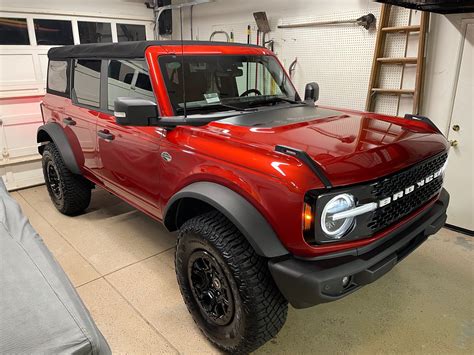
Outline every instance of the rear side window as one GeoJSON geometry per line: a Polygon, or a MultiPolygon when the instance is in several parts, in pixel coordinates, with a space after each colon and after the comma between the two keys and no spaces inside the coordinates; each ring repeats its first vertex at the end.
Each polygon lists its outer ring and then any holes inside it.
{"type": "Polygon", "coordinates": [[[145,60],[140,59],[138,60],[112,60],[109,62],[108,73],[108,109],[113,111],[114,107],[114,102],[117,97],[131,97],[144,99],[156,102],[149,76],[148,69],[145,60]]]}
{"type": "Polygon", "coordinates": [[[100,108],[100,86],[101,64],[101,60],[81,60],[74,60],[73,89],[73,96],[75,101],[80,104],[100,108]]]}
{"type": "Polygon", "coordinates": [[[54,61],[49,61],[48,70],[47,91],[55,94],[59,94],[63,96],[68,96],[68,61],[54,61]]]}

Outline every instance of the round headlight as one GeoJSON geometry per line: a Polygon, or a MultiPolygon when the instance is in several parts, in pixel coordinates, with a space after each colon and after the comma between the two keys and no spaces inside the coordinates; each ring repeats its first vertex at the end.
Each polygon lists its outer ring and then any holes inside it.
{"type": "Polygon", "coordinates": [[[342,218],[343,219],[334,220],[333,217],[336,213],[343,212],[354,208],[355,204],[353,196],[348,194],[340,194],[331,199],[326,205],[323,210],[321,218],[321,227],[326,236],[332,239],[339,239],[345,235],[352,226],[354,221],[354,217],[342,218]]]}

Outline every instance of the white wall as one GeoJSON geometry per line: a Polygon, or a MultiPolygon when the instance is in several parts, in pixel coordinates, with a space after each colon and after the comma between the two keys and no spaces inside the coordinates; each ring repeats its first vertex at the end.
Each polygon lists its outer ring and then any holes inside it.
{"type": "MultiPolygon", "coordinates": [[[[368,12],[375,3],[371,0],[320,0],[316,1],[312,0],[294,0],[290,1],[276,0],[257,0],[259,1],[247,0],[236,1],[230,0],[215,0],[214,2],[197,6],[194,7],[194,26],[196,29],[194,39],[204,40],[208,39],[211,32],[210,25],[245,22],[254,25],[253,12],[262,11],[266,11],[272,27],[276,26],[279,18],[306,16],[342,12],[358,11],[360,10],[368,12]]],[[[173,38],[179,39],[179,12],[175,11],[173,15],[173,38]]],[[[189,39],[189,23],[188,19],[189,9],[183,9],[183,18],[186,19],[184,26],[185,39],[189,39]]],[[[374,5],[380,8],[380,3],[374,5]]]]}

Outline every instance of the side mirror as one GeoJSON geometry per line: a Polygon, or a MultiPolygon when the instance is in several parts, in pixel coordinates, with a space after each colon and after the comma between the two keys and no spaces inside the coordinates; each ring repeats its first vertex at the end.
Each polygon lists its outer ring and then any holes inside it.
{"type": "Polygon", "coordinates": [[[319,98],[319,86],[316,82],[312,82],[305,85],[305,91],[304,100],[307,101],[312,101],[313,103],[317,101],[319,98]]]}
{"type": "Polygon", "coordinates": [[[114,114],[117,124],[128,126],[153,126],[157,125],[159,120],[157,106],[154,102],[147,100],[137,98],[125,97],[117,97],[114,103],[114,114]]]}

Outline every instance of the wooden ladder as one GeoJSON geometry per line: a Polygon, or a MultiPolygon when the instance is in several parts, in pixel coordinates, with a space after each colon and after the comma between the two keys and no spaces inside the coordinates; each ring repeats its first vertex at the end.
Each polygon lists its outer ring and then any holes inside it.
{"type": "Polygon", "coordinates": [[[413,96],[413,105],[412,114],[418,114],[420,105],[423,76],[424,58],[426,34],[428,28],[429,16],[429,12],[421,12],[420,25],[414,25],[389,27],[390,14],[392,5],[384,4],[382,6],[375,46],[374,55],[369,83],[366,105],[366,111],[373,112],[377,94],[394,95],[400,96],[405,95],[413,96]],[[415,89],[388,89],[380,87],[380,72],[381,66],[387,64],[396,64],[401,65],[412,64],[416,65],[415,89]],[[384,51],[387,34],[392,33],[406,33],[408,42],[408,34],[413,32],[419,32],[418,41],[418,52],[416,57],[410,57],[390,58],[384,57],[384,51]]]}

